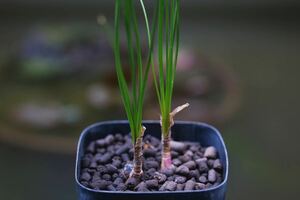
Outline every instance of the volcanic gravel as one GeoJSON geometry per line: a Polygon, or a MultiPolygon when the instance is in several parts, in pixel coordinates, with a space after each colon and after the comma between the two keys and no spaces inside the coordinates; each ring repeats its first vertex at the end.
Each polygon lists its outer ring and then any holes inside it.
{"type": "Polygon", "coordinates": [[[143,176],[138,180],[135,178],[128,178],[132,168],[133,152],[133,147],[131,141],[130,135],[114,134],[116,135],[109,135],[104,138],[90,142],[85,149],[85,153],[81,160],[80,180],[81,184],[89,188],[97,190],[120,191],[137,191],[141,192],[162,191],[180,191],[201,190],[219,185],[222,181],[223,166],[218,156],[217,150],[214,146],[202,147],[199,143],[187,142],[182,142],[172,141],[171,144],[173,168],[171,169],[160,170],[161,152],[161,144],[160,140],[150,135],[146,135],[143,140],[143,152],[144,156],[143,165],[143,176]]]}

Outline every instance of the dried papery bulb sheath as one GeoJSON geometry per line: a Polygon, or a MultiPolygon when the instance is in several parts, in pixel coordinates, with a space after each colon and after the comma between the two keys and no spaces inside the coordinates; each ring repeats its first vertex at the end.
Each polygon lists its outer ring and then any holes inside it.
{"type": "Polygon", "coordinates": [[[163,133],[162,136],[162,156],[161,165],[161,169],[170,168],[172,167],[171,149],[170,146],[171,137],[171,133],[169,130],[169,133],[165,135],[163,133]]]}

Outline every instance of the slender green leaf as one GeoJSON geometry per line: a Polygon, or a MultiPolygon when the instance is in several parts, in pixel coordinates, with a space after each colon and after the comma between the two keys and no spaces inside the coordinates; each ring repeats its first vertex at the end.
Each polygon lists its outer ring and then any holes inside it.
{"type": "MultiPolygon", "coordinates": [[[[140,136],[142,128],[142,116],[145,91],[150,67],[153,62],[153,46],[154,42],[151,38],[155,36],[156,25],[153,25],[150,33],[149,22],[145,7],[143,0],[140,0],[142,9],[144,13],[144,15],[149,45],[146,58],[146,63],[142,63],[145,58],[143,58],[140,31],[138,25],[138,17],[135,8],[134,0],[116,0],[115,7],[115,36],[114,43],[115,63],[118,81],[121,95],[126,113],[130,126],[133,142],[135,143],[136,139],[140,136]],[[121,19],[124,19],[124,23],[126,35],[129,61],[129,66],[131,77],[131,86],[130,88],[127,82],[124,73],[120,50],[120,35],[121,19]]],[[[156,23],[156,18],[153,22],[156,23]]]]}

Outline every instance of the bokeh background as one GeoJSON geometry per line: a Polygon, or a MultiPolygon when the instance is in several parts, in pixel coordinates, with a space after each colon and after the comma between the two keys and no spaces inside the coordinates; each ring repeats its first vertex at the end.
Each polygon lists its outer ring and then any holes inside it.
{"type": "MultiPolygon", "coordinates": [[[[299,199],[300,158],[299,152],[300,77],[300,25],[300,3],[295,0],[229,0],[225,1],[205,0],[183,0],[182,5],[182,37],[175,91],[174,106],[190,101],[191,107],[179,115],[178,119],[202,121],[213,124],[220,129],[225,140],[230,155],[230,173],[227,199],[299,199]]],[[[0,5],[0,192],[0,199],[17,200],[57,200],[76,199],[74,171],[76,143],[82,129],[92,123],[103,120],[121,119],[125,117],[120,100],[114,71],[113,56],[107,32],[97,24],[97,16],[107,16],[109,26],[113,16],[113,1],[103,0],[56,0],[50,1],[26,0],[1,0],[0,5]]],[[[158,110],[151,81],[146,99],[145,119],[158,119],[158,110]]]]}

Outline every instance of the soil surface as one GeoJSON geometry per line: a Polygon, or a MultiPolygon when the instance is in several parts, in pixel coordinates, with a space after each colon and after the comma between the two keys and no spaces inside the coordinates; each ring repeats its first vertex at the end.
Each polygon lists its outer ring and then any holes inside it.
{"type": "Polygon", "coordinates": [[[174,191],[201,190],[216,186],[222,182],[223,178],[223,167],[218,157],[218,153],[215,147],[202,147],[199,143],[187,142],[180,142],[172,141],[171,143],[173,168],[165,170],[160,170],[161,152],[161,141],[158,139],[149,135],[144,136],[143,153],[144,157],[143,166],[143,174],[139,180],[134,178],[128,178],[132,168],[133,152],[133,148],[130,135],[114,134],[116,135],[109,135],[105,138],[93,141],[89,144],[85,150],[85,154],[82,158],[81,162],[80,179],[81,184],[89,188],[98,190],[121,191],[138,191],[142,192],[159,191],[174,191]]]}

